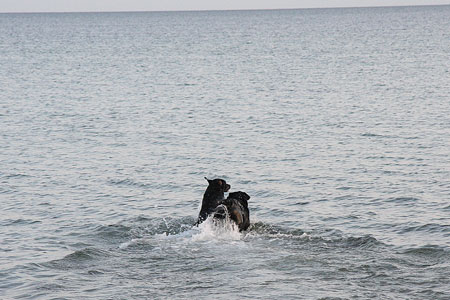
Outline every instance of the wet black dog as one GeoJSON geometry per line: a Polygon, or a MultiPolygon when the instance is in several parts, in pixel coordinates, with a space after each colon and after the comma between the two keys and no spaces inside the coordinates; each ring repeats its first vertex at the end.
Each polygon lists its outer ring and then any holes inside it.
{"type": "Polygon", "coordinates": [[[209,184],[204,194],[201,208],[197,222],[197,225],[201,223],[211,214],[212,214],[224,199],[224,192],[228,192],[231,187],[226,181],[222,179],[218,179],[210,180],[205,177],[209,184]]]}
{"type": "Polygon", "coordinates": [[[250,197],[247,193],[239,191],[237,192],[230,193],[227,199],[223,200],[219,206],[216,209],[214,213],[214,217],[221,219],[226,218],[228,214],[230,219],[234,221],[238,227],[239,231],[243,231],[249,228],[250,222],[250,216],[248,206],[248,201],[250,197]]]}
{"type": "Polygon", "coordinates": [[[203,196],[202,205],[196,225],[202,223],[209,216],[213,214],[214,218],[221,219],[228,217],[236,223],[240,231],[245,230],[249,227],[250,223],[248,205],[249,195],[241,191],[230,193],[226,200],[224,197],[224,192],[227,192],[231,187],[224,179],[218,179],[210,180],[205,177],[209,184],[203,196]]]}

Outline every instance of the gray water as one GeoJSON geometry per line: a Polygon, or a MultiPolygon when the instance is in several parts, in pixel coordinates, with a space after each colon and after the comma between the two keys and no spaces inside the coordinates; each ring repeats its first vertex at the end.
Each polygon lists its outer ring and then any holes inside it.
{"type": "Polygon", "coordinates": [[[420,7],[259,11],[142,13],[0,14],[0,299],[275,299],[450,299],[450,58],[450,6],[420,7]],[[250,194],[251,228],[240,234],[230,224],[214,225],[210,220],[193,228],[206,182],[203,177],[227,179],[233,191],[241,190],[250,194]]]}

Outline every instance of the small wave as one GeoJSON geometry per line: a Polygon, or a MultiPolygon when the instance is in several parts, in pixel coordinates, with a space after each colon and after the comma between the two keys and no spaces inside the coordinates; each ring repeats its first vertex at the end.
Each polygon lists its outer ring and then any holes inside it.
{"type": "Polygon", "coordinates": [[[418,139],[420,137],[414,136],[405,136],[387,135],[377,134],[368,132],[366,133],[361,134],[362,137],[366,137],[383,138],[402,138],[408,140],[418,139]]]}
{"type": "Polygon", "coordinates": [[[389,203],[400,206],[411,206],[416,205],[416,203],[420,202],[421,199],[414,197],[404,196],[400,196],[398,197],[393,197],[382,199],[375,199],[374,201],[379,203],[381,204],[385,203],[389,203]]]}
{"type": "Polygon", "coordinates": [[[93,269],[94,270],[90,270],[86,273],[89,275],[97,276],[98,275],[102,275],[105,273],[103,272],[102,271],[93,269]]]}
{"type": "Polygon", "coordinates": [[[195,86],[198,84],[194,83],[179,83],[174,85],[178,86],[182,86],[184,87],[191,86],[195,86]]]}
{"type": "Polygon", "coordinates": [[[442,258],[450,258],[450,251],[444,247],[432,245],[427,245],[422,247],[416,248],[411,248],[403,252],[402,254],[417,256],[428,258],[433,258],[437,259],[442,258]]]}
{"type": "Polygon", "coordinates": [[[26,219],[18,218],[20,219],[8,219],[1,222],[0,225],[4,226],[21,225],[30,225],[38,223],[42,223],[42,222],[38,220],[34,220],[26,219]]]}
{"type": "Polygon", "coordinates": [[[420,225],[414,226],[409,226],[400,231],[403,233],[412,232],[417,232],[438,233],[446,233],[450,232],[450,225],[444,225],[435,223],[431,223],[429,224],[420,225]]]}
{"type": "Polygon", "coordinates": [[[131,227],[120,224],[116,224],[114,225],[105,225],[107,226],[102,225],[98,226],[95,230],[96,235],[103,238],[107,239],[111,239],[120,238],[126,237],[131,229],[131,227]]]}
{"type": "Polygon", "coordinates": [[[348,247],[357,248],[369,249],[382,244],[381,242],[380,242],[375,238],[369,235],[365,235],[367,236],[357,237],[350,237],[346,238],[343,240],[343,244],[348,247]]]}
{"type": "Polygon", "coordinates": [[[382,137],[380,138],[386,137],[390,137],[388,136],[378,134],[370,133],[363,133],[365,134],[361,134],[361,136],[366,137],[382,137]]]}
{"type": "Polygon", "coordinates": [[[83,261],[93,259],[97,256],[99,256],[103,254],[105,252],[98,249],[92,248],[84,248],[86,249],[78,250],[64,257],[63,260],[68,261],[83,261]]]}
{"type": "Polygon", "coordinates": [[[405,203],[416,202],[420,200],[419,198],[403,196],[404,197],[397,197],[389,198],[385,201],[389,202],[400,203],[405,203]]]}
{"type": "Polygon", "coordinates": [[[88,247],[80,250],[77,250],[67,255],[61,259],[55,260],[42,264],[43,265],[52,268],[56,269],[65,270],[79,268],[84,268],[88,265],[97,265],[99,259],[103,259],[112,255],[109,251],[97,249],[97,248],[88,247]]]}
{"type": "Polygon", "coordinates": [[[112,179],[108,180],[108,183],[115,186],[128,186],[142,188],[148,189],[152,187],[152,185],[150,184],[139,182],[129,178],[124,178],[126,179],[112,179]]]}
{"type": "Polygon", "coordinates": [[[14,173],[16,174],[10,174],[3,176],[7,179],[16,178],[22,178],[31,177],[30,175],[18,173],[14,173]]]}

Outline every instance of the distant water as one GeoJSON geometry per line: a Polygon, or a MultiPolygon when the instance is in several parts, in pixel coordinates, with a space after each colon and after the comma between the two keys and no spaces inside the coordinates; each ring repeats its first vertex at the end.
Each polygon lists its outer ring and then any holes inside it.
{"type": "Polygon", "coordinates": [[[420,7],[221,12],[32,14],[1,14],[0,20],[0,299],[450,299],[450,6],[420,7]],[[226,178],[234,191],[241,190],[250,194],[251,230],[241,234],[228,225],[214,226],[209,220],[198,228],[192,228],[206,184],[203,176],[226,178]]]}

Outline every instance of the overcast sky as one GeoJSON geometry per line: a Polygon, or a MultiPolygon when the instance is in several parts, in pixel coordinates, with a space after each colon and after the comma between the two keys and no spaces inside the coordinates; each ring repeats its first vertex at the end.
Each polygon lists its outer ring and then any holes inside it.
{"type": "Polygon", "coordinates": [[[216,10],[239,9],[263,9],[286,8],[336,7],[378,6],[417,5],[450,4],[450,0],[342,0],[0,0],[0,12],[70,12],[79,11],[83,12],[88,11],[154,11],[177,10],[216,10]]]}

